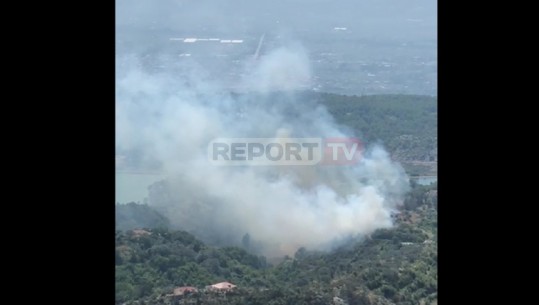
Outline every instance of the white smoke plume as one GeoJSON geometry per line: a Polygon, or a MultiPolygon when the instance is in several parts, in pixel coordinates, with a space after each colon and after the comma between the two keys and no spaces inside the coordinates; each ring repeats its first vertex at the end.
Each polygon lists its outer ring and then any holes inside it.
{"type": "Polygon", "coordinates": [[[148,160],[157,160],[168,177],[166,183],[154,186],[150,204],[164,213],[177,227],[222,244],[231,241],[239,242],[245,233],[260,243],[261,251],[268,255],[292,254],[300,247],[311,249],[324,249],[335,240],[366,234],[392,225],[391,213],[402,201],[402,197],[408,188],[408,180],[401,167],[392,161],[382,147],[374,146],[366,149],[360,162],[352,166],[226,167],[211,165],[207,159],[207,145],[213,139],[221,137],[331,137],[354,136],[338,125],[312,95],[300,93],[309,84],[311,73],[307,52],[299,46],[277,48],[250,65],[240,86],[243,94],[230,94],[219,82],[219,77],[206,74],[195,64],[157,73],[146,71],[137,59],[126,57],[118,58],[116,113],[116,134],[117,148],[123,151],[138,150],[148,160]]]}

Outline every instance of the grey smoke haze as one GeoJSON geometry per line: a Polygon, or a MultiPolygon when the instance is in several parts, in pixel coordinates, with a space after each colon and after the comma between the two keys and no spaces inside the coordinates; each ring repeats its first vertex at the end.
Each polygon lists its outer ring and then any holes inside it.
{"type": "MultiPolygon", "coordinates": [[[[392,161],[381,146],[367,147],[359,164],[353,166],[223,167],[210,165],[207,159],[207,145],[213,139],[223,137],[336,137],[356,136],[337,124],[316,99],[301,91],[310,88],[315,81],[310,50],[287,28],[296,21],[300,9],[306,21],[332,23],[316,10],[331,4],[356,5],[356,1],[290,1],[284,2],[226,1],[117,1],[118,40],[122,40],[124,29],[131,28],[132,41],[137,41],[137,27],[153,26],[157,20],[162,27],[209,28],[237,33],[255,28],[271,28],[287,38],[268,46],[258,60],[253,60],[251,56],[256,46],[244,56],[239,65],[240,74],[235,79],[235,88],[240,88],[241,94],[232,94],[225,75],[197,59],[181,60],[159,51],[159,46],[147,44],[147,33],[142,33],[133,50],[121,49],[117,55],[116,112],[116,143],[118,152],[138,151],[146,161],[158,161],[161,170],[169,176],[164,189],[154,188],[152,205],[164,213],[177,227],[226,241],[239,241],[245,232],[262,244],[264,253],[268,255],[293,254],[301,245],[310,249],[324,249],[334,241],[352,236],[369,234],[378,228],[390,227],[392,223],[390,215],[402,201],[402,197],[408,189],[408,180],[401,167],[392,161]],[[261,14],[279,14],[282,23],[277,30],[269,21],[246,14],[255,10],[261,14]],[[152,63],[161,67],[157,72],[147,65],[145,52],[151,48],[157,48],[152,55],[152,63]],[[253,2],[263,5],[255,7],[253,2]]],[[[407,1],[388,1],[397,5],[407,1]]],[[[375,11],[377,6],[364,5],[375,11]]]]}
{"type": "Polygon", "coordinates": [[[235,84],[241,72],[238,63],[254,53],[260,36],[266,32],[266,37],[261,53],[285,44],[287,40],[300,40],[310,55],[314,89],[322,91],[349,94],[375,94],[399,93],[437,95],[437,1],[433,0],[277,0],[273,1],[257,0],[116,0],[117,41],[116,49],[118,54],[137,54],[143,57],[144,67],[159,70],[179,60],[186,62],[195,61],[212,75],[220,74],[222,78],[228,78],[229,88],[235,84]],[[185,43],[170,38],[191,38],[241,39],[244,43],[233,46],[207,42],[185,43]],[[164,56],[169,58],[158,63],[155,58],[164,56]],[[191,57],[177,57],[183,53],[191,57]]]}
{"type": "Polygon", "coordinates": [[[202,29],[211,29],[234,34],[251,31],[295,31],[318,30],[330,26],[340,26],[349,27],[366,36],[387,37],[406,37],[411,40],[421,37],[436,38],[436,27],[437,1],[429,0],[256,0],[117,0],[116,22],[119,27],[130,26],[141,28],[151,27],[165,29],[196,31],[202,29]],[[420,28],[413,22],[421,24],[420,28]]]}

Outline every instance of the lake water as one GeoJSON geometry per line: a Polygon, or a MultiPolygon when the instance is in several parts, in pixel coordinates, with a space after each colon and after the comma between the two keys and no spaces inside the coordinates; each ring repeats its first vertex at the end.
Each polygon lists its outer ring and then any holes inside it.
{"type": "Polygon", "coordinates": [[[432,183],[437,182],[437,176],[421,176],[417,177],[412,177],[409,179],[414,179],[418,184],[423,185],[429,185],[432,183]]]}
{"type": "Polygon", "coordinates": [[[148,187],[152,184],[165,178],[165,175],[158,174],[136,173],[128,173],[116,172],[115,182],[116,180],[115,194],[116,202],[122,204],[132,202],[144,203],[148,196],[148,187]]]}

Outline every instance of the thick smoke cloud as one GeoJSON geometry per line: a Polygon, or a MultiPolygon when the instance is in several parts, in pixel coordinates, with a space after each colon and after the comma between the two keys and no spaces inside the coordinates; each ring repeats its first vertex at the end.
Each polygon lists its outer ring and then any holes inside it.
{"type": "Polygon", "coordinates": [[[150,204],[163,212],[179,228],[191,231],[218,244],[238,243],[246,232],[258,242],[259,250],[268,255],[292,254],[301,246],[311,249],[326,249],[332,242],[353,236],[369,234],[378,228],[383,228],[392,226],[391,214],[401,202],[408,187],[407,179],[401,167],[393,162],[382,148],[377,146],[367,147],[360,162],[352,166],[227,167],[211,165],[207,159],[207,145],[213,139],[223,137],[337,137],[354,136],[338,125],[313,95],[301,93],[309,84],[311,77],[308,53],[298,44],[275,48],[246,66],[245,76],[240,85],[242,94],[232,94],[219,83],[219,77],[208,76],[195,63],[156,73],[146,71],[140,61],[134,57],[118,56],[116,116],[117,148],[122,151],[137,150],[148,160],[157,160],[161,168],[169,177],[166,182],[153,187],[150,204]]]}

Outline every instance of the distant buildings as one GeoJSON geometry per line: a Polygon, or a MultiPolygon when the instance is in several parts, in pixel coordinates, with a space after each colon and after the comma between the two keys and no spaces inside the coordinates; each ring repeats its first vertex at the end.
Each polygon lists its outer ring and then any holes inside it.
{"type": "Polygon", "coordinates": [[[191,37],[189,38],[169,38],[170,41],[181,41],[184,43],[208,42],[214,42],[227,43],[240,44],[244,42],[244,40],[242,39],[229,39],[209,38],[199,38],[191,37]]]}
{"type": "Polygon", "coordinates": [[[210,291],[214,291],[225,292],[230,291],[237,287],[237,286],[231,283],[227,282],[219,282],[221,283],[214,284],[206,287],[206,289],[210,291]]]}
{"type": "Polygon", "coordinates": [[[136,229],[132,230],[132,237],[135,238],[136,238],[147,235],[151,235],[151,232],[148,231],[143,229],[136,229]]]}
{"type": "Polygon", "coordinates": [[[197,293],[198,291],[198,289],[194,287],[190,286],[184,286],[182,287],[178,287],[174,289],[173,294],[175,296],[182,296],[186,294],[193,293],[197,293]]]}
{"type": "Polygon", "coordinates": [[[171,294],[166,295],[168,296],[179,297],[189,294],[197,293],[206,291],[211,292],[227,292],[231,291],[238,286],[228,282],[221,282],[215,284],[206,286],[202,291],[199,291],[196,287],[190,286],[183,286],[174,288],[173,293],[171,294]]]}
{"type": "Polygon", "coordinates": [[[344,299],[337,297],[333,297],[333,304],[336,305],[347,305],[346,301],[344,299]]]}

